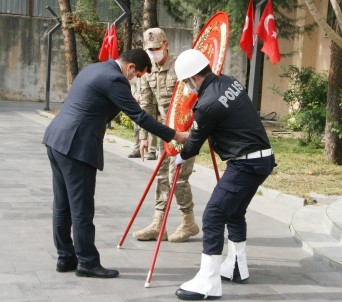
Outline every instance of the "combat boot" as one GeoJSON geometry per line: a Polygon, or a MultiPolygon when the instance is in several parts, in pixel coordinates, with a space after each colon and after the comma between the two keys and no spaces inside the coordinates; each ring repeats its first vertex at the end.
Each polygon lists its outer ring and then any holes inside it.
{"type": "Polygon", "coordinates": [[[131,151],[133,152],[129,154],[128,157],[129,158],[140,158],[141,156],[139,148],[138,150],[131,151]]]}
{"type": "MultiPolygon", "coordinates": [[[[133,237],[141,241],[157,240],[159,234],[163,219],[164,215],[164,212],[158,211],[156,210],[154,213],[153,221],[150,225],[143,229],[135,232],[133,233],[133,237]]],[[[167,240],[167,233],[165,228],[162,238],[162,242],[167,240]]]]}
{"type": "Polygon", "coordinates": [[[181,212],[182,218],[182,222],[178,227],[174,233],[169,236],[168,240],[171,242],[184,242],[188,240],[191,236],[196,236],[199,232],[199,228],[195,221],[193,211],[189,212],[191,213],[185,213],[181,212]]]}

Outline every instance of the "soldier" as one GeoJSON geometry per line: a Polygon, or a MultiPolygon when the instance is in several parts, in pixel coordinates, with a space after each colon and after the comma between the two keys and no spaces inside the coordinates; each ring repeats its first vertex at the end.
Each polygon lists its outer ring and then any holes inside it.
{"type": "MultiPolygon", "coordinates": [[[[175,84],[177,80],[174,68],[176,57],[170,54],[168,50],[168,42],[165,34],[163,30],[159,28],[152,28],[145,31],[143,35],[144,39],[144,46],[152,61],[152,72],[147,76],[141,78],[141,98],[140,105],[145,111],[151,113],[153,106],[153,99],[155,96],[158,106],[158,110],[164,124],[175,84]]],[[[183,166],[178,179],[175,191],[175,195],[182,218],[182,222],[178,227],[175,232],[168,237],[165,229],[162,239],[172,242],[183,242],[188,240],[192,236],[199,234],[199,228],[194,219],[192,194],[190,185],[188,180],[192,172],[194,164],[195,158],[190,158],[183,166]]],[[[134,233],[134,237],[139,240],[156,240],[160,230],[170,189],[170,182],[173,179],[175,171],[174,157],[170,157],[166,155],[165,159],[157,175],[157,184],[155,198],[155,209],[153,221],[150,225],[143,229],[134,233]]],[[[145,140],[146,145],[147,132],[143,128],[140,132],[140,139],[145,140]]],[[[160,155],[164,151],[163,143],[161,140],[160,149],[160,155]]]]}

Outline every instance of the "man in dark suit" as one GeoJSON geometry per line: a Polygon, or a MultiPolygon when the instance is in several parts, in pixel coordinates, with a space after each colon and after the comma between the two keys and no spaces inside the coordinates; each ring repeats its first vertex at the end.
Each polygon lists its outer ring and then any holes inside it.
{"type": "Polygon", "coordinates": [[[121,111],[128,116],[141,127],[169,142],[173,139],[181,143],[185,143],[188,133],[177,132],[158,122],[142,110],[132,95],[129,81],[135,77],[140,77],[146,72],[151,72],[151,62],[146,52],[141,49],[135,49],[123,53],[118,60],[111,60],[90,65],[82,70],[75,79],[59,114],[55,117],[46,130],[43,141],[46,146],[52,170],[54,199],[53,204],[53,236],[58,255],[56,271],[63,272],[76,270],[76,276],[107,278],[118,277],[119,271],[106,269],[101,266],[99,253],[95,245],[95,227],[93,223],[94,211],[94,198],[97,169],[103,170],[103,140],[107,124],[121,111]],[[71,237],[71,227],[73,227],[73,241],[71,237]]]}

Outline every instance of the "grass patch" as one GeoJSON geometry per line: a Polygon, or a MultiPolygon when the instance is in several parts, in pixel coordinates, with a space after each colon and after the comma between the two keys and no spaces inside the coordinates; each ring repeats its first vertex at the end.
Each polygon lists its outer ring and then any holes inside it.
{"type": "Polygon", "coordinates": [[[130,141],[133,141],[133,129],[130,129],[126,127],[116,123],[113,120],[111,123],[111,128],[108,128],[106,131],[107,134],[109,134],[117,136],[130,141]]]}
{"type": "MultiPolygon", "coordinates": [[[[307,198],[309,194],[313,192],[326,195],[342,195],[342,166],[335,165],[325,160],[324,150],[323,146],[308,145],[304,144],[299,140],[291,137],[273,136],[270,133],[269,137],[275,154],[277,166],[262,186],[272,189],[278,190],[285,193],[307,198]]],[[[107,133],[129,140],[133,141],[133,131],[125,127],[112,122],[112,129],[108,129],[107,133]]],[[[211,168],[213,167],[208,144],[206,142],[201,149],[199,154],[196,158],[196,163],[211,168]]],[[[222,161],[216,156],[218,166],[220,171],[224,171],[226,167],[226,163],[222,161]]]]}

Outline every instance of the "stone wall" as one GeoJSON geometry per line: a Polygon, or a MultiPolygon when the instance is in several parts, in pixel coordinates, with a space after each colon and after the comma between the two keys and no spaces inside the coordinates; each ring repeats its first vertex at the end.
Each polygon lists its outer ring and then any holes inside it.
{"type": "MultiPolygon", "coordinates": [[[[45,101],[45,96],[47,72],[47,41],[48,33],[54,26],[56,21],[49,18],[35,18],[16,15],[12,15],[0,14],[0,99],[7,100],[30,101],[45,101]]],[[[50,102],[63,102],[67,94],[67,87],[62,32],[59,28],[52,36],[52,54],[50,88],[50,102]]],[[[175,26],[168,18],[161,18],[160,27],[164,29],[168,37],[170,50],[173,54],[178,54],[186,49],[190,48],[192,44],[192,37],[191,30],[187,27],[175,26]]],[[[242,53],[232,53],[229,48],[223,70],[223,73],[234,75],[245,85],[246,64],[246,60],[242,53]]]]}
{"type": "MultiPolygon", "coordinates": [[[[47,38],[49,30],[55,25],[55,21],[47,18],[35,18],[20,16],[0,14],[0,27],[1,31],[0,38],[0,99],[11,100],[40,101],[45,101],[45,96],[47,69],[47,38]]],[[[61,29],[58,29],[52,36],[52,54],[50,88],[50,102],[62,102],[65,98],[67,91],[66,74],[65,70],[63,44],[61,29]]]]}

